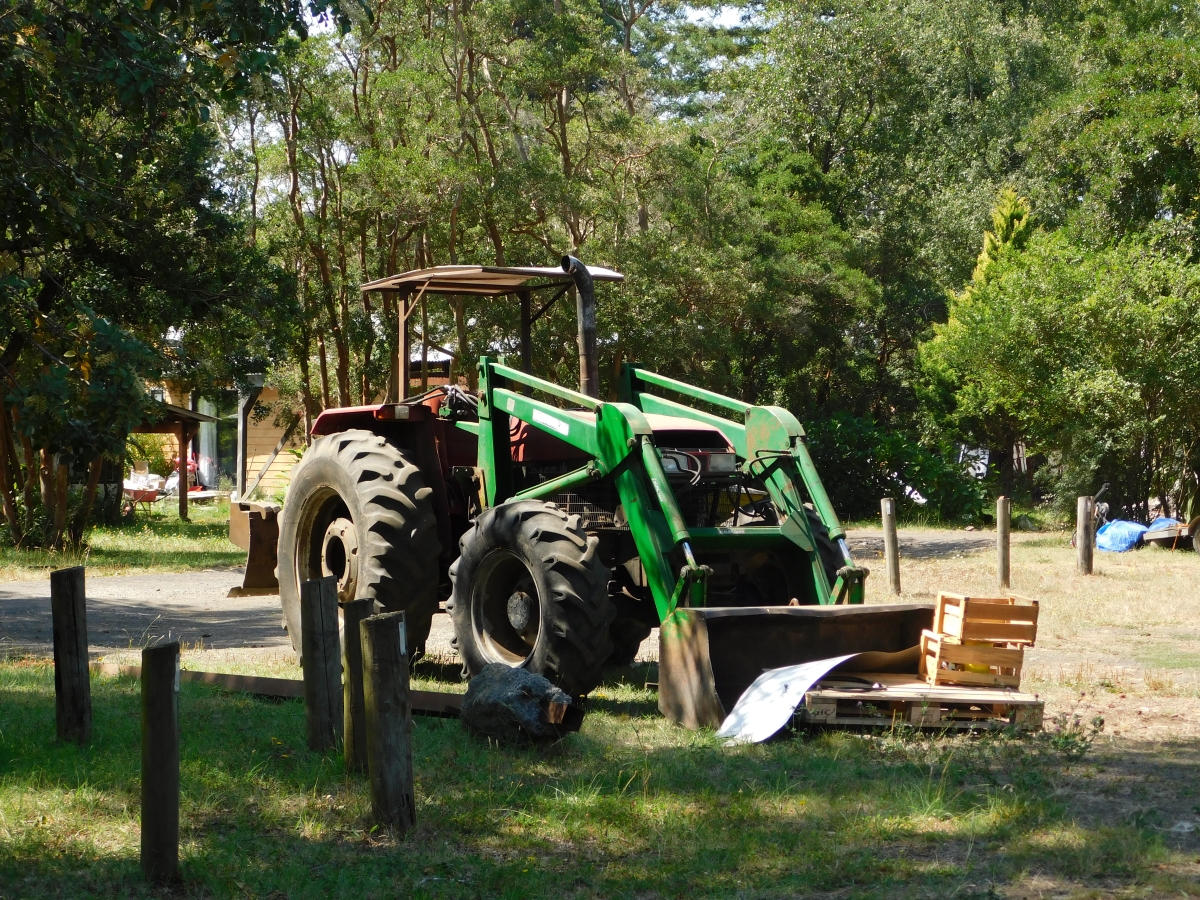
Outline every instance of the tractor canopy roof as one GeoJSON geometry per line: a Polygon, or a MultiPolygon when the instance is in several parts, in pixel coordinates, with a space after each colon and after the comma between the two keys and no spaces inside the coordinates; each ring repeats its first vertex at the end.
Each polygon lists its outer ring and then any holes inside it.
{"type": "MultiPolygon", "coordinates": [[[[468,265],[444,265],[411,271],[374,280],[361,286],[361,291],[420,292],[430,294],[469,294],[485,296],[497,296],[556,287],[565,288],[573,284],[572,277],[558,267],[527,266],[507,267],[468,265]]],[[[623,274],[606,268],[589,266],[588,271],[594,281],[620,282],[624,280],[623,274]]]]}

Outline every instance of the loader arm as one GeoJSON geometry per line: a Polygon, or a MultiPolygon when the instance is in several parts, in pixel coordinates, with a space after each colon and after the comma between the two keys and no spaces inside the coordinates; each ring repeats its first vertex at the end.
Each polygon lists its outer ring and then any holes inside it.
{"type": "Polygon", "coordinates": [[[800,548],[811,552],[814,547],[813,536],[802,510],[805,494],[842,553],[846,564],[833,586],[813,553],[813,576],[823,603],[863,603],[863,581],[849,551],[845,535],[807,447],[805,432],[796,417],[782,407],[756,406],[643,369],[628,362],[621,367],[620,398],[647,413],[660,413],[690,419],[718,428],[734,448],[743,472],[761,479],[778,511],[785,517],[782,527],[783,534],[800,548]],[[681,402],[650,393],[649,387],[679,395],[692,403],[681,402]],[[714,406],[737,418],[719,415],[696,408],[698,403],[714,406]]]}
{"type": "MultiPolygon", "coordinates": [[[[629,404],[603,402],[520,371],[485,357],[479,363],[479,464],[483,471],[487,505],[491,506],[510,501],[545,498],[586,481],[612,475],[660,618],[665,618],[682,599],[669,557],[690,538],[653,444],[653,430],[640,410],[629,404]],[[512,492],[509,417],[513,417],[545,431],[592,457],[587,464],[572,472],[519,492],[512,492]],[[509,387],[522,386],[570,403],[578,408],[569,412],[509,387]]],[[[696,571],[684,580],[702,585],[701,573],[693,561],[683,568],[696,571]]],[[[703,596],[692,595],[691,602],[703,606],[703,596]]]]}
{"type": "Polygon", "coordinates": [[[821,603],[862,602],[862,582],[845,548],[844,535],[806,449],[803,429],[793,415],[778,407],[755,407],[627,365],[622,402],[604,402],[533,376],[486,357],[479,361],[479,455],[487,505],[548,497],[594,479],[612,477],[661,622],[679,606],[706,606],[708,571],[695,560],[695,550],[767,549],[790,543],[810,555],[816,597],[821,603]],[[763,482],[782,519],[778,526],[688,528],[654,444],[653,430],[644,414],[657,412],[686,418],[718,428],[734,449],[743,471],[763,482]],[[518,492],[514,491],[509,435],[510,417],[554,436],[590,457],[580,468],[518,492]],[[819,559],[803,508],[805,487],[833,539],[841,543],[847,564],[831,586],[819,559]],[[738,415],[740,422],[645,392],[647,383],[738,415]],[[565,410],[539,398],[537,394],[569,403],[574,409],[565,410]]]}

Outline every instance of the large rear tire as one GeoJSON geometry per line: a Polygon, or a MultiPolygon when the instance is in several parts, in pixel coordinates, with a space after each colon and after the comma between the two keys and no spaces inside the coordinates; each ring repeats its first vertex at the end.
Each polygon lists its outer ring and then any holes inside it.
{"type": "Polygon", "coordinates": [[[409,647],[422,650],[437,606],[438,564],[440,552],[435,514],[428,499],[431,492],[416,465],[384,438],[367,431],[351,430],[318,438],[293,470],[286,500],[281,513],[277,572],[285,625],[298,656],[301,648],[299,582],[332,574],[338,578],[338,599],[374,599],[389,611],[405,611],[409,647]]]}
{"type": "Polygon", "coordinates": [[[572,696],[584,696],[600,682],[602,669],[612,650],[609,628],[616,611],[607,594],[609,572],[600,559],[597,538],[583,531],[578,516],[569,516],[553,504],[533,500],[502,504],[482,512],[460,543],[460,556],[449,569],[454,591],[447,605],[455,626],[455,645],[471,678],[485,666],[495,662],[528,669],[551,680],[572,696]]]}

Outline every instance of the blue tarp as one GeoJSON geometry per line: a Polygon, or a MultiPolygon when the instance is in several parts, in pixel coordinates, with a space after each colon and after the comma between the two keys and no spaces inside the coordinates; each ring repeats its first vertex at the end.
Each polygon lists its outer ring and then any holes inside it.
{"type": "Polygon", "coordinates": [[[1096,548],[1103,551],[1116,552],[1123,552],[1135,549],[1142,543],[1142,536],[1148,531],[1147,527],[1135,522],[1123,520],[1114,520],[1105,524],[1098,530],[1096,540],[1096,548]]]}
{"type": "Polygon", "coordinates": [[[1151,524],[1148,530],[1152,531],[1180,526],[1179,525],[1184,524],[1173,518],[1159,516],[1151,524]]]}

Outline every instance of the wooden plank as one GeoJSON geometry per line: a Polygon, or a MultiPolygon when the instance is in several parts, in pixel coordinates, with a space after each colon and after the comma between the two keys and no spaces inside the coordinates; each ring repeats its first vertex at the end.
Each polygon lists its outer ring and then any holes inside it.
{"type": "Polygon", "coordinates": [[[93,718],[88,665],[88,638],[86,616],[85,568],[81,566],[51,571],[50,578],[55,688],[56,729],[58,739],[84,745],[91,739],[93,718]]]}
{"type": "Polygon", "coordinates": [[[937,671],[936,676],[939,681],[946,681],[966,685],[991,686],[1019,686],[1020,680],[1020,674],[1010,675],[992,672],[986,673],[978,673],[965,670],[942,670],[937,671]]]}
{"type": "Polygon", "coordinates": [[[914,702],[909,707],[909,713],[908,720],[909,724],[919,727],[925,727],[938,726],[941,721],[941,707],[936,704],[929,704],[914,702]]]}
{"type": "Polygon", "coordinates": [[[1037,627],[1035,623],[987,622],[967,620],[958,632],[958,636],[964,640],[983,640],[997,642],[1019,642],[1032,645],[1036,641],[1037,627]]]}
{"type": "Polygon", "coordinates": [[[1026,730],[1041,730],[1043,726],[1044,704],[1039,703],[1017,707],[1013,712],[1013,725],[1026,730]]]}
{"type": "Polygon", "coordinates": [[[967,620],[1008,622],[1015,621],[1037,623],[1039,608],[1035,600],[1025,604],[1014,603],[1002,598],[968,598],[965,603],[964,615],[967,620]]]}
{"type": "Polygon", "coordinates": [[[253,494],[292,435],[301,420],[297,419],[289,427],[279,439],[266,463],[262,467],[253,482],[239,499],[243,500],[253,494]]]}
{"type": "Polygon", "coordinates": [[[306,714],[306,736],[308,748],[316,753],[331,750],[336,746],[344,725],[340,643],[338,628],[337,583],[333,576],[301,582],[301,620],[302,663],[306,714]]]}
{"type": "Polygon", "coordinates": [[[869,700],[874,703],[885,703],[900,702],[905,703],[920,702],[960,704],[991,705],[1001,704],[1014,706],[1035,704],[1041,702],[1036,696],[1003,688],[981,687],[977,688],[963,687],[955,691],[946,690],[951,686],[939,685],[935,686],[921,681],[911,690],[886,690],[866,692],[853,692],[827,687],[818,687],[808,692],[819,702],[831,702],[851,696],[864,701],[869,700]]]}
{"type": "MultiPolygon", "coordinates": [[[[181,670],[181,681],[206,684],[219,689],[276,699],[302,699],[304,695],[304,684],[302,680],[181,670]]],[[[461,693],[410,690],[410,697],[414,715],[443,718],[455,718],[459,716],[463,697],[461,693]]],[[[108,677],[140,677],[141,666],[94,663],[90,668],[92,673],[108,677]]]]}
{"type": "Polygon", "coordinates": [[[361,621],[372,614],[374,601],[370,599],[354,599],[338,603],[342,613],[344,639],[342,643],[343,695],[344,717],[344,758],[347,773],[366,773],[368,768],[361,646],[361,621]]]}
{"type": "Polygon", "coordinates": [[[409,701],[409,668],[405,616],[402,611],[366,617],[360,624],[368,766],[373,818],[377,824],[390,827],[402,834],[415,826],[415,800],[413,776],[411,707],[409,701]]]}
{"type": "Polygon", "coordinates": [[[141,776],[140,855],[142,871],[154,883],[174,883],[179,881],[178,857],[180,790],[180,750],[178,708],[178,683],[180,644],[175,642],[143,650],[141,672],[141,776]]]}
{"type": "Polygon", "coordinates": [[[976,645],[964,645],[940,640],[939,656],[942,662],[963,665],[985,665],[1006,668],[1019,668],[1023,662],[1023,650],[976,645]]]}
{"type": "Polygon", "coordinates": [[[906,702],[923,701],[946,703],[998,704],[1012,705],[1033,704],[1041,702],[1036,695],[1004,688],[974,687],[958,687],[950,685],[932,685],[909,676],[901,676],[904,681],[885,683],[890,675],[886,673],[868,674],[863,676],[881,685],[879,689],[865,691],[860,687],[840,687],[823,680],[807,693],[821,700],[834,700],[853,696],[859,699],[869,698],[885,702],[902,701],[906,702]]]}

